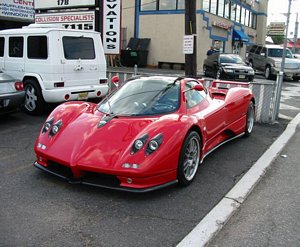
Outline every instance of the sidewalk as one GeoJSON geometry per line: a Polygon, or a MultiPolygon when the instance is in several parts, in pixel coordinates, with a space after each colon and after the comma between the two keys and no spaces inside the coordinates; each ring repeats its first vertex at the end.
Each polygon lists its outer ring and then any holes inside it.
{"type": "Polygon", "coordinates": [[[299,150],[300,140],[300,130],[299,126],[295,134],[280,154],[280,156],[272,163],[271,168],[266,173],[262,180],[255,188],[236,213],[219,233],[211,242],[210,247],[237,246],[277,246],[300,247],[300,184],[300,154],[299,150]]]}
{"type": "Polygon", "coordinates": [[[300,186],[300,154],[299,150],[300,138],[300,113],[288,124],[286,129],[282,134],[250,169],[228,193],[176,247],[198,246],[220,247],[251,246],[262,246],[273,247],[277,246],[300,247],[300,194],[299,190],[300,186]]]}

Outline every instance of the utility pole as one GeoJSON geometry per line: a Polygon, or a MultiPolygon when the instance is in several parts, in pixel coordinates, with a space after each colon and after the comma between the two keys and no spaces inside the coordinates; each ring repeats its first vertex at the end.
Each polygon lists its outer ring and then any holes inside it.
{"type": "Polygon", "coordinates": [[[185,54],[185,74],[186,76],[195,77],[197,76],[197,53],[196,24],[196,0],[185,0],[185,35],[193,35],[194,39],[193,40],[193,53],[191,54],[185,54]]]}
{"type": "Polygon", "coordinates": [[[298,24],[299,26],[298,17],[298,13],[296,13],[296,19],[295,26],[294,37],[294,41],[293,39],[294,43],[292,48],[293,54],[294,54],[296,50],[297,39],[298,35],[298,24]]]}
{"type": "Polygon", "coordinates": [[[291,4],[292,0],[289,0],[288,10],[287,17],[287,21],[285,33],[284,42],[283,52],[282,57],[281,68],[279,73],[278,73],[276,82],[277,84],[276,98],[275,103],[275,115],[274,113],[275,119],[278,119],[280,102],[281,96],[282,87],[284,75],[285,60],[286,54],[287,44],[288,30],[289,26],[290,14],[291,4]]]}

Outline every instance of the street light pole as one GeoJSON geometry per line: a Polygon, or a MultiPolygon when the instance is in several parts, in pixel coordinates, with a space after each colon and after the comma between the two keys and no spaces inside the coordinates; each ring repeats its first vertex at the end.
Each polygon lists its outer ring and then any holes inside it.
{"type": "Polygon", "coordinates": [[[275,105],[275,112],[274,116],[276,118],[272,120],[278,119],[280,102],[281,96],[282,87],[284,74],[285,61],[287,45],[288,30],[289,24],[290,14],[291,4],[292,0],[289,0],[289,3],[287,17],[287,21],[285,33],[284,42],[283,52],[282,57],[281,68],[279,73],[277,76],[277,81],[276,79],[277,87],[275,105]]]}

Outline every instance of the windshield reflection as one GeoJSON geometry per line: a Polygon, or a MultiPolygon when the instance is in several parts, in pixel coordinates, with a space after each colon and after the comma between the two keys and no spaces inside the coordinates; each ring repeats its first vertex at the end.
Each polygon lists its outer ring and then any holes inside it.
{"type": "Polygon", "coordinates": [[[174,82],[174,78],[167,79],[157,78],[140,78],[128,82],[115,93],[100,103],[98,110],[106,114],[115,115],[133,116],[150,115],[171,113],[177,110],[179,106],[180,92],[180,85],[178,81],[174,82]]]}

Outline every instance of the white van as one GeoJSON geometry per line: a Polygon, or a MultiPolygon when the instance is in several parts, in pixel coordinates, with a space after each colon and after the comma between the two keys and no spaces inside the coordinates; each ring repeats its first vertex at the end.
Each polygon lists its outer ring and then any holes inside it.
{"type": "Polygon", "coordinates": [[[26,94],[25,103],[25,110],[31,114],[38,114],[42,112],[46,103],[51,103],[75,100],[85,100],[91,98],[99,98],[107,94],[108,88],[106,73],[106,62],[100,35],[100,33],[93,31],[66,29],[57,26],[46,24],[33,24],[19,29],[13,29],[0,31],[0,70],[13,77],[24,82],[26,94]]]}

